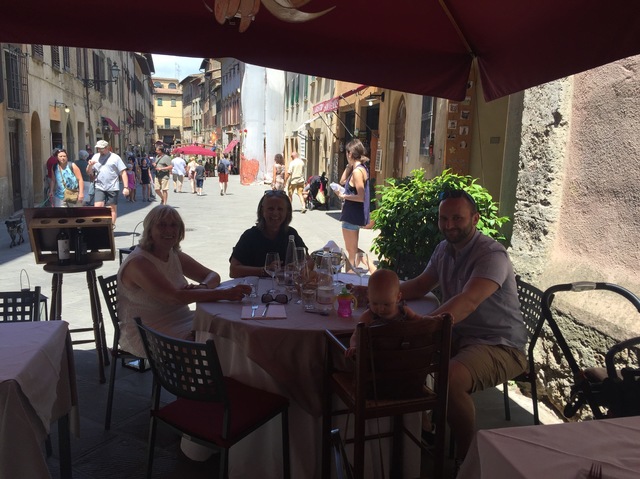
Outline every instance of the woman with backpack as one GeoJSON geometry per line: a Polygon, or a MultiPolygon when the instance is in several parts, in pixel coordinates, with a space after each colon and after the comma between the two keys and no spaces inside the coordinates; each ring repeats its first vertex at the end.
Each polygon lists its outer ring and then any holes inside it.
{"type": "Polygon", "coordinates": [[[220,191],[220,195],[223,196],[227,191],[228,179],[229,171],[230,173],[231,164],[228,158],[228,153],[225,153],[223,157],[219,162],[217,166],[217,170],[219,178],[220,191]]]}

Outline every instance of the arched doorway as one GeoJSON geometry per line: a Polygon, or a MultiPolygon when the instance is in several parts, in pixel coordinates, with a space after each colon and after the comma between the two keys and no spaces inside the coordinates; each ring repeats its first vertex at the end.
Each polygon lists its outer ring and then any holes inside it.
{"type": "Polygon", "coordinates": [[[398,106],[395,117],[394,128],[393,166],[392,177],[397,178],[401,178],[404,176],[403,171],[403,161],[405,153],[405,149],[404,144],[405,140],[406,106],[404,97],[402,97],[398,106]]]}

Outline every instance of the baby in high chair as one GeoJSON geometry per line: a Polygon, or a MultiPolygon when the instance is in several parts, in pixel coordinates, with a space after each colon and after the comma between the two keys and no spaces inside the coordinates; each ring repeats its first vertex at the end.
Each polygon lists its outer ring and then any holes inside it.
{"type": "MultiPolygon", "coordinates": [[[[422,316],[417,314],[404,304],[400,290],[400,282],[396,273],[390,270],[382,269],[378,269],[369,278],[367,294],[369,302],[368,307],[361,316],[359,321],[364,323],[369,326],[380,324],[385,324],[392,321],[409,321],[422,319],[422,316]]],[[[354,332],[350,339],[350,346],[345,353],[345,357],[352,357],[356,351],[356,332],[354,332]]]]}

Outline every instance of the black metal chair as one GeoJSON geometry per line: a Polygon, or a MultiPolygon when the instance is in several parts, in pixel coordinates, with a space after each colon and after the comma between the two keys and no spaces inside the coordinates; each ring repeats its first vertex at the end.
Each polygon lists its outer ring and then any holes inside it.
{"type": "MultiPolygon", "coordinates": [[[[522,314],[528,338],[527,350],[528,362],[528,370],[512,379],[518,382],[528,382],[530,385],[533,407],[534,423],[536,425],[540,424],[539,417],[536,382],[536,374],[534,358],[534,349],[541,332],[544,320],[542,313],[542,291],[530,284],[524,281],[518,276],[516,276],[517,290],[520,303],[520,310],[522,314]]],[[[505,413],[505,419],[510,422],[511,418],[508,387],[507,381],[503,385],[503,394],[505,413]]]]}
{"type": "MultiPolygon", "coordinates": [[[[543,293],[542,306],[543,315],[553,334],[556,344],[560,349],[571,371],[574,383],[571,387],[571,395],[563,411],[565,417],[571,418],[585,405],[589,406],[595,419],[640,414],[640,369],[634,368],[616,369],[615,358],[622,350],[629,349],[633,351],[640,341],[638,337],[619,342],[607,351],[605,358],[606,368],[598,367],[581,368],[575,358],[554,316],[551,305],[557,292],[579,292],[599,290],[606,290],[618,294],[630,302],[636,310],[640,313],[640,299],[628,290],[615,284],[595,282],[575,282],[552,286],[543,293]]],[[[638,354],[637,348],[634,354],[637,360],[638,354]]]]}
{"type": "Polygon", "coordinates": [[[235,444],[277,416],[282,416],[283,478],[290,479],[288,417],[289,400],[285,397],[246,385],[234,379],[223,375],[214,342],[210,340],[204,344],[165,336],[142,325],[141,319],[135,318],[154,377],[147,465],[147,477],[151,478],[157,423],[161,421],[192,441],[221,451],[219,477],[223,479],[228,478],[228,451],[235,444]],[[161,388],[176,396],[176,400],[164,406],[160,406],[161,388]]]}
{"type": "Polygon", "coordinates": [[[28,289],[24,290],[8,292],[0,292],[0,322],[40,321],[40,308],[41,288],[37,286],[32,290],[28,289]]]}
{"type": "Polygon", "coordinates": [[[131,368],[141,372],[146,371],[146,366],[145,359],[121,349],[119,345],[120,330],[119,326],[117,308],[117,275],[113,275],[108,277],[98,276],[98,280],[114,329],[114,336],[113,345],[110,352],[113,358],[109,380],[108,396],[105,419],[105,430],[110,430],[113,402],[117,365],[120,358],[122,366],[131,368]],[[139,365],[135,368],[131,363],[139,365]]]}
{"type": "Polygon", "coordinates": [[[335,354],[343,357],[348,345],[347,335],[325,332],[328,342],[323,403],[323,477],[329,477],[332,417],[343,414],[354,414],[354,436],[345,440],[346,444],[353,443],[353,471],[355,479],[364,479],[365,441],[391,437],[394,451],[391,461],[391,477],[402,477],[402,459],[398,456],[403,432],[420,448],[422,442],[403,426],[403,414],[434,410],[435,433],[434,462],[434,477],[443,477],[449,366],[452,320],[447,314],[425,321],[395,322],[379,326],[368,327],[361,323],[356,327],[357,349],[354,371],[344,371],[342,367],[334,363],[335,354]],[[393,418],[391,430],[365,435],[366,420],[383,417],[393,418]],[[333,393],[345,404],[346,408],[333,410],[333,393]],[[428,388],[425,384],[428,375],[435,375],[434,388],[428,388]]]}

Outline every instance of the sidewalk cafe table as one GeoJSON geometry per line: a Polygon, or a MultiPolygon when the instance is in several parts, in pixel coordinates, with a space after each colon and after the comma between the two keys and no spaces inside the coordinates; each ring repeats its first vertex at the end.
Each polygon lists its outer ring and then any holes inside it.
{"type": "Polygon", "coordinates": [[[459,479],[486,479],[503,478],[526,479],[554,478],[587,479],[592,463],[601,465],[603,479],[634,479],[640,477],[640,455],[637,448],[640,443],[640,417],[622,418],[544,425],[483,430],[478,431],[457,477],[459,479]]]}
{"type": "MultiPolygon", "coordinates": [[[[289,398],[291,402],[289,417],[292,477],[315,479],[321,476],[321,442],[322,384],[326,343],[324,331],[328,329],[337,332],[353,331],[363,308],[356,310],[352,318],[340,318],[334,310],[329,316],[305,313],[301,304],[290,303],[286,305],[286,319],[241,319],[241,309],[251,303],[239,302],[198,303],[194,320],[197,342],[214,338],[224,373],[250,385],[281,394],[289,398]]],[[[280,424],[267,424],[231,449],[229,459],[229,475],[233,478],[259,477],[266,478],[281,478],[280,424]]],[[[408,477],[420,476],[421,450],[407,438],[404,450],[404,470],[408,477]]],[[[422,314],[429,314],[438,307],[437,299],[431,294],[422,299],[408,302],[409,307],[422,314]]],[[[368,463],[379,465],[377,441],[370,441],[367,449],[368,463]]],[[[415,421],[405,418],[405,424],[419,437],[421,423],[417,413],[415,421]]],[[[260,279],[258,286],[258,299],[271,285],[271,279],[260,279]]],[[[340,274],[338,279],[358,285],[359,279],[356,275],[340,274]]],[[[230,286],[243,280],[228,281],[223,286],[230,286]]],[[[389,461],[385,455],[384,463],[387,469],[389,461]]]]}
{"type": "Polygon", "coordinates": [[[53,421],[58,421],[58,433],[60,448],[60,475],[64,478],[71,478],[70,432],[78,433],[77,395],[73,357],[67,323],[62,321],[0,323],[0,478],[44,478],[51,477],[44,457],[43,444],[53,421]]]}
{"type": "Polygon", "coordinates": [[[94,342],[98,359],[98,370],[100,383],[105,383],[105,379],[104,366],[109,364],[109,358],[103,320],[98,293],[95,270],[102,267],[102,261],[79,264],[60,265],[56,263],[51,263],[45,264],[43,268],[47,272],[52,273],[52,296],[50,317],[53,321],[62,319],[62,294],[63,274],[86,272],[87,287],[89,294],[91,314],[93,324],[92,328],[80,328],[70,329],[70,333],[80,333],[93,331],[93,339],[72,340],[72,344],[81,344],[94,342]]]}

